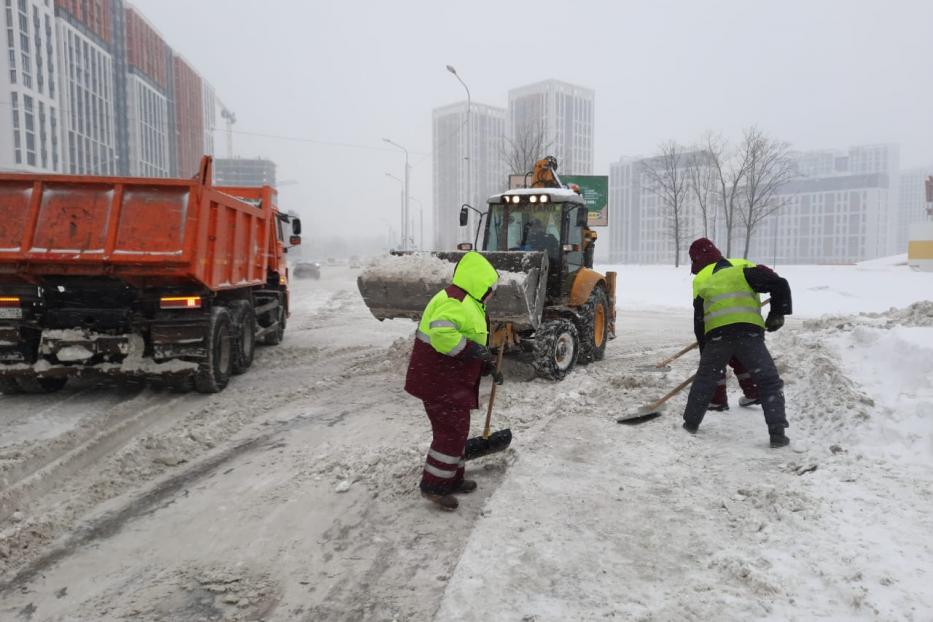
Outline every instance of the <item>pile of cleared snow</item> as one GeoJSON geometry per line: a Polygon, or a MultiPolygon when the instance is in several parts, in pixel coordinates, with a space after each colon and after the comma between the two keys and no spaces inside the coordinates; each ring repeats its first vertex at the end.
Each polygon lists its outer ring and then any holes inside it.
{"type": "Polygon", "coordinates": [[[902,254],[885,257],[863,261],[856,264],[859,268],[881,268],[897,266],[906,266],[908,263],[908,257],[906,253],[902,254]]]}
{"type": "MultiPolygon", "coordinates": [[[[828,314],[852,314],[870,312],[884,312],[896,307],[906,307],[916,302],[933,300],[933,273],[916,272],[902,265],[874,266],[792,266],[777,266],[776,271],[789,282],[792,291],[795,317],[813,318],[828,314]]],[[[661,308],[670,308],[689,313],[692,308],[692,277],[689,267],[617,265],[600,267],[600,271],[611,270],[618,272],[617,300],[620,309],[640,311],[661,308]]]]}
{"type": "Polygon", "coordinates": [[[933,327],[927,326],[897,326],[886,328],[871,326],[855,326],[853,330],[843,332],[829,339],[830,347],[834,350],[847,374],[872,396],[877,405],[859,437],[862,443],[892,457],[913,461],[927,465],[933,464],[933,360],[933,327]]]}
{"type": "Polygon", "coordinates": [[[455,264],[426,253],[416,253],[404,255],[390,255],[382,258],[366,269],[361,273],[360,278],[365,281],[376,280],[409,280],[416,279],[430,281],[450,281],[453,275],[455,264]]]}

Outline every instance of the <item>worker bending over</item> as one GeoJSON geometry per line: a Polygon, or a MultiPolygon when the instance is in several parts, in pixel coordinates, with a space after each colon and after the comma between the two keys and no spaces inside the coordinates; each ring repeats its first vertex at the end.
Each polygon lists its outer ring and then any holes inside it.
{"type": "Polygon", "coordinates": [[[696,433],[728,362],[734,358],[750,373],[758,391],[773,448],[786,446],[790,441],[784,432],[787,425],[782,381],[764,341],[764,330],[775,331],[783,326],[784,316],[792,313],[791,293],[787,281],[768,268],[742,259],[725,259],[710,239],[700,238],[691,245],[689,252],[695,277],[693,284],[695,331],[701,351],[701,358],[696,378],[691,389],[683,417],[683,427],[692,434],[696,433]],[[771,309],[766,320],[761,316],[761,292],[771,295],[771,309]]]}
{"type": "Polygon", "coordinates": [[[420,487],[422,495],[446,510],[455,510],[459,504],[453,493],[469,493],[477,488],[475,481],[464,479],[464,453],[470,426],[470,410],[479,407],[478,393],[481,376],[492,374],[498,385],[504,381],[496,366],[496,358],[487,348],[488,333],[485,306],[494,293],[499,276],[487,259],[477,252],[468,252],[458,261],[451,285],[436,294],[430,301],[422,314],[408,368],[405,391],[422,400],[432,427],[433,438],[423,471],[420,487]]]}

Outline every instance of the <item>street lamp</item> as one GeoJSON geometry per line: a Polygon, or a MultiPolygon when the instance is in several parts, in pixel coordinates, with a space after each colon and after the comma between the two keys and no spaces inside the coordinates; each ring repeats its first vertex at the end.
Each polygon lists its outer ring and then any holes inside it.
{"type": "MultiPolygon", "coordinates": [[[[400,183],[401,189],[400,188],[401,208],[404,219],[405,216],[405,184],[403,180],[389,172],[385,172],[386,176],[400,183]]],[[[404,242],[402,242],[402,248],[399,250],[404,250],[404,242]]]]}
{"type": "Polygon", "coordinates": [[[402,250],[407,250],[407,223],[409,207],[409,180],[410,176],[409,153],[407,149],[401,145],[387,138],[383,138],[384,142],[400,149],[404,152],[405,156],[404,183],[404,196],[402,212],[401,227],[401,240],[402,250]]]}
{"type": "MultiPolygon", "coordinates": [[[[469,88],[453,66],[448,64],[446,68],[450,73],[454,75],[463,86],[467,95],[467,131],[468,135],[467,140],[467,154],[466,194],[467,200],[460,202],[473,203],[473,197],[471,197],[472,187],[471,183],[472,177],[472,157],[473,153],[472,146],[472,133],[471,96],[469,88]]],[[[472,226],[467,229],[472,229],[472,226]]]]}

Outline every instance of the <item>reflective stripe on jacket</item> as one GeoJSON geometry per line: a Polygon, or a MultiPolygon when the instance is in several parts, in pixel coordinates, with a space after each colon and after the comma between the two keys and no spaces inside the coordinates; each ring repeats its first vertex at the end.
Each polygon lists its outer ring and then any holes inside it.
{"type": "Polygon", "coordinates": [[[747,281],[744,272],[746,268],[756,265],[744,259],[728,259],[731,266],[716,270],[716,264],[708,265],[696,275],[693,284],[694,298],[702,298],[704,306],[704,330],[706,334],[714,329],[733,324],[743,323],[752,324],[763,328],[765,324],[760,311],[761,305],[760,295],[754,291],[747,281]]]}

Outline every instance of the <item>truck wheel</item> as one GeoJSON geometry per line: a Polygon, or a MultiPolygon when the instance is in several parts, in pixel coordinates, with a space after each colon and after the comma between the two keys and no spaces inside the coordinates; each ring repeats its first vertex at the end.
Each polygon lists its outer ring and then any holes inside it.
{"type": "Polygon", "coordinates": [[[535,333],[533,366],[539,376],[554,380],[562,380],[573,368],[577,361],[579,353],[579,341],[578,332],[575,326],[571,321],[563,319],[546,321],[535,333]]]}
{"type": "Polygon", "coordinates": [[[604,359],[608,338],[609,320],[610,314],[607,294],[600,285],[593,289],[587,302],[581,309],[582,322],[579,328],[581,347],[579,363],[584,364],[604,359]]]}
{"type": "Polygon", "coordinates": [[[273,346],[278,345],[284,340],[284,333],[287,321],[287,315],[284,306],[282,306],[280,300],[280,306],[274,311],[272,316],[278,323],[277,327],[263,336],[261,342],[265,345],[273,346]]]}
{"type": "Polygon", "coordinates": [[[22,390],[14,377],[0,377],[0,394],[11,395],[22,393],[22,390]]]}
{"type": "Polygon", "coordinates": [[[256,343],[256,316],[251,303],[247,301],[238,301],[232,306],[234,332],[236,336],[232,369],[234,375],[243,374],[252,364],[254,358],[256,343]]]}
{"type": "Polygon", "coordinates": [[[26,376],[20,376],[15,379],[21,391],[30,394],[44,394],[57,392],[64,388],[68,381],[67,377],[48,377],[26,376]]]}
{"type": "Polygon", "coordinates": [[[232,334],[231,313],[224,307],[215,307],[212,311],[207,333],[209,346],[207,358],[200,366],[194,377],[194,386],[198,392],[207,394],[220,392],[227,386],[231,374],[234,355],[234,340],[232,334]]]}

